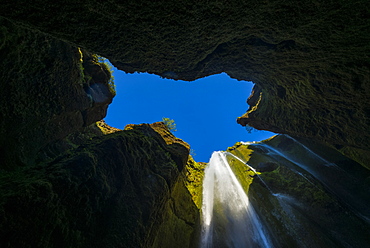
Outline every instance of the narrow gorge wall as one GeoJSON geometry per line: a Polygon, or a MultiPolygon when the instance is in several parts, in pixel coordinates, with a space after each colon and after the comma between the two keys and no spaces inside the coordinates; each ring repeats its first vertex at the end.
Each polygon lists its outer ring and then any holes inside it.
{"type": "Polygon", "coordinates": [[[247,124],[256,128],[303,137],[307,137],[334,145],[359,161],[369,152],[370,146],[369,138],[370,108],[368,100],[370,96],[369,82],[370,16],[367,0],[345,1],[319,1],[305,0],[300,2],[279,0],[269,1],[202,1],[182,0],[175,3],[171,1],[144,1],[128,3],[89,1],[66,1],[62,2],[48,1],[2,1],[0,11],[1,15],[24,27],[43,32],[107,57],[116,67],[127,72],[148,72],[175,79],[190,80],[225,71],[232,77],[242,80],[250,80],[257,84],[255,91],[257,100],[250,101],[252,107],[248,113],[239,118],[238,122],[243,125],[247,124]]]}
{"type": "Polygon", "coordinates": [[[127,126],[125,131],[112,128],[100,120],[105,117],[108,106],[115,94],[109,69],[92,53],[40,32],[18,26],[0,16],[1,33],[0,52],[2,56],[0,78],[0,242],[0,247],[153,247],[158,232],[166,240],[175,240],[181,244],[191,243],[198,221],[198,210],[189,191],[186,177],[187,169],[197,163],[188,161],[189,145],[173,136],[163,123],[127,126]],[[163,224],[169,215],[178,226],[174,232],[163,224]]]}
{"type": "MultiPolygon", "coordinates": [[[[189,146],[181,140],[174,137],[161,122],[150,125],[129,126],[126,130],[96,137],[73,149],[51,161],[34,166],[27,166],[11,172],[2,172],[0,183],[0,247],[152,247],[155,238],[170,214],[172,223],[178,223],[176,229],[170,229],[172,232],[162,232],[159,238],[167,242],[175,240],[184,245],[191,242],[198,219],[198,209],[191,199],[191,195],[186,187],[184,179],[189,153],[189,146]]],[[[158,245],[157,247],[171,247],[171,243],[165,246],[158,245]]]]}
{"type": "Polygon", "coordinates": [[[0,169],[11,170],[18,166],[23,166],[37,163],[39,151],[44,147],[100,120],[105,117],[107,108],[114,95],[109,89],[110,75],[98,62],[94,62],[91,54],[69,44],[36,31],[32,31],[15,25],[0,16],[1,36],[0,52],[1,56],[0,113],[0,169]]]}
{"type": "MultiPolygon", "coordinates": [[[[110,71],[97,59],[96,54],[106,57],[119,69],[131,73],[136,71],[154,73],[166,78],[190,80],[226,71],[233,78],[253,81],[256,85],[248,102],[251,106],[247,113],[237,120],[240,124],[281,133],[326,143],[355,159],[369,169],[370,129],[370,67],[370,15],[367,0],[347,1],[273,1],[175,1],[134,1],[123,4],[118,1],[13,1],[5,0],[0,3],[0,170],[0,247],[171,247],[172,243],[194,246],[197,224],[203,164],[196,163],[188,157],[188,145],[175,137],[161,124],[129,126],[123,131],[113,129],[98,121],[105,117],[107,108],[114,95],[110,82],[110,71]]],[[[326,194],[316,194],[309,190],[304,192],[305,203],[316,205],[331,217],[327,220],[318,211],[312,216],[322,229],[351,223],[350,239],[338,240],[329,232],[313,242],[330,245],[355,240],[360,246],[367,242],[361,232],[352,232],[368,226],[354,214],[343,214],[336,220],[335,210],[347,209],[326,194]]],[[[273,163],[266,163],[261,167],[270,168],[265,175],[266,180],[283,182],[276,189],[289,189],[294,197],[302,193],[298,186],[310,186],[294,179],[288,170],[277,169],[273,163]],[[284,187],[287,182],[295,184],[297,188],[284,187]]],[[[250,189],[256,202],[267,200],[260,213],[267,213],[271,210],[263,185],[253,184],[250,189]]],[[[355,176],[367,176],[368,172],[350,159],[345,170],[355,169],[355,176]]],[[[288,232],[280,240],[293,240],[289,228],[276,224],[277,234],[281,226],[288,232]]],[[[212,124],[217,118],[205,116],[204,120],[212,124]]],[[[266,214],[264,221],[275,221],[271,215],[266,214]]],[[[265,150],[254,149],[254,158],[265,150]]],[[[365,177],[362,190],[367,189],[368,181],[365,177]]],[[[304,212],[300,205],[295,205],[298,212],[304,212]]],[[[249,176],[249,172],[241,172],[240,176],[249,176]]],[[[321,189],[322,185],[316,182],[314,186],[321,189]]],[[[360,193],[358,199],[368,199],[360,193]]],[[[355,209],[361,211],[361,201],[355,209]]]]}

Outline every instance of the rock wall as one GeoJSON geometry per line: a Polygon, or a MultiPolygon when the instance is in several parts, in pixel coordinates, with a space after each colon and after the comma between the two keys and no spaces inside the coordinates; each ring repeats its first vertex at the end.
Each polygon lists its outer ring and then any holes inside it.
{"type": "Polygon", "coordinates": [[[198,222],[198,210],[187,187],[185,176],[189,166],[194,166],[195,162],[188,162],[189,145],[173,136],[163,123],[129,126],[123,131],[110,127],[100,120],[105,117],[107,108],[115,94],[109,68],[95,54],[40,32],[15,25],[7,19],[0,17],[0,53],[2,57],[0,76],[0,226],[0,247],[153,247],[155,242],[161,244],[156,237],[159,232],[163,239],[191,245],[198,222]],[[175,232],[162,223],[169,217],[178,225],[175,232]]]}
{"type": "Polygon", "coordinates": [[[149,247],[165,248],[182,247],[186,247],[193,248],[198,247],[199,243],[200,225],[199,218],[201,205],[199,201],[202,191],[201,186],[204,166],[197,163],[190,157],[185,168],[179,177],[178,181],[171,191],[171,198],[166,204],[164,209],[165,213],[158,229],[158,233],[152,237],[153,241],[149,247]]]}
{"type": "Polygon", "coordinates": [[[2,57],[1,64],[0,105],[0,169],[10,170],[18,166],[23,166],[37,163],[37,155],[42,148],[102,119],[106,114],[106,110],[114,95],[109,89],[110,74],[105,72],[103,67],[99,63],[93,62],[93,56],[86,52],[84,57],[80,49],[64,42],[44,34],[19,27],[0,17],[1,35],[0,53],[2,57]],[[93,87],[101,89],[92,92],[93,87]]]}
{"type": "Polygon", "coordinates": [[[70,150],[52,161],[34,166],[23,167],[15,171],[2,173],[0,183],[0,247],[151,247],[160,227],[172,208],[171,218],[182,222],[176,229],[164,233],[157,239],[167,241],[175,240],[184,244],[189,243],[198,219],[198,210],[193,201],[180,173],[186,165],[190,147],[181,140],[175,138],[161,122],[150,125],[128,126],[128,130],[115,132],[104,136],[98,136],[74,149],[70,150]]]}
{"type": "MultiPolygon", "coordinates": [[[[369,168],[370,132],[370,92],[369,85],[370,15],[367,0],[347,1],[282,1],[212,1],[153,1],[122,3],[115,1],[5,1],[0,2],[0,45],[1,63],[0,79],[0,245],[6,247],[170,247],[172,243],[194,246],[200,196],[202,165],[188,159],[188,145],[173,137],[161,124],[132,126],[121,132],[94,122],[103,118],[114,94],[111,86],[109,69],[99,62],[96,53],[108,58],[118,68],[127,72],[148,72],[175,79],[191,80],[222,72],[240,80],[251,80],[256,84],[253,95],[249,98],[250,110],[238,120],[240,124],[309,139],[308,145],[315,140],[327,143],[369,168]],[[158,235],[169,238],[164,242],[158,235]],[[186,233],[182,240],[179,233],[186,233]]],[[[260,177],[274,185],[275,193],[288,194],[290,200],[278,210],[271,209],[280,202],[267,193],[264,183],[246,183],[243,187],[250,187],[251,199],[261,205],[259,212],[266,223],[274,223],[271,228],[277,243],[329,246],[345,246],[346,242],[365,247],[369,240],[361,230],[368,230],[366,211],[368,204],[368,173],[355,162],[342,157],[331,148],[321,145],[336,158],[341,158],[340,171],[344,170],[350,179],[360,178],[362,183],[343,181],[335,170],[327,173],[330,179],[345,183],[336,194],[328,192],[325,183],[298,178],[292,163],[284,161],[285,168],[276,164],[276,159],[271,157],[258,165],[266,171],[260,177]],[[317,238],[302,244],[296,238],[302,233],[294,231],[295,220],[310,220],[300,229],[317,238]],[[350,192],[353,205],[342,203],[347,188],[350,192]],[[308,205],[313,205],[313,212],[305,215],[308,205]],[[284,224],[279,223],[279,217],[285,219],[284,224]],[[310,189],[312,184],[320,193],[310,189]],[[289,219],[291,214],[301,217],[289,219]],[[335,233],[327,231],[335,227],[335,233]]],[[[251,161],[267,151],[254,145],[251,161]]],[[[288,147],[291,154],[295,152],[286,140],[274,145],[280,149],[288,147]]],[[[250,175],[241,171],[239,177],[250,175]]]]}
{"type": "MultiPolygon", "coordinates": [[[[239,143],[227,150],[236,155],[256,169],[257,173],[253,177],[253,181],[249,186],[249,194],[250,202],[262,221],[275,247],[365,247],[370,241],[368,234],[370,223],[369,199],[370,187],[369,183],[370,173],[359,164],[342,155],[336,150],[321,144],[306,140],[283,135],[279,135],[260,143],[243,144],[239,143]]],[[[231,157],[234,170],[238,168],[245,173],[252,173],[248,166],[231,157]]],[[[245,184],[250,183],[250,176],[238,177],[245,184]]]]}
{"type": "Polygon", "coordinates": [[[46,33],[107,57],[116,67],[127,72],[136,71],[154,73],[168,78],[190,80],[226,71],[232,77],[242,80],[250,80],[256,83],[257,98],[261,99],[253,103],[249,111],[238,120],[240,124],[291,135],[310,138],[336,146],[359,161],[370,149],[369,135],[370,115],[369,97],[370,61],[370,14],[367,0],[345,1],[304,0],[299,3],[284,0],[262,1],[249,0],[245,1],[204,1],[182,0],[175,3],[171,1],[145,1],[126,3],[115,1],[104,2],[96,1],[65,1],[61,2],[49,1],[1,1],[0,15],[10,19],[17,24],[46,33]]]}

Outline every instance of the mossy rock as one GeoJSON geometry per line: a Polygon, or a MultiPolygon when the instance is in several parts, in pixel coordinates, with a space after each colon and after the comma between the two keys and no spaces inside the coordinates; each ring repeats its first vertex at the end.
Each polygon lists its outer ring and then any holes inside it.
{"type": "Polygon", "coordinates": [[[187,190],[178,168],[185,168],[186,164],[180,165],[178,161],[186,161],[189,153],[188,145],[182,141],[169,134],[162,138],[161,134],[169,132],[167,130],[159,131],[166,126],[160,124],[134,126],[129,130],[115,132],[107,135],[97,136],[47,163],[20,168],[11,172],[2,172],[0,183],[0,247],[150,247],[150,240],[154,240],[167,213],[168,207],[172,208],[180,219],[185,219],[189,232],[196,222],[198,211],[187,190]],[[181,154],[178,146],[184,146],[181,154]],[[177,149],[171,148],[176,144],[177,149]],[[179,210],[184,212],[179,215],[179,210]]]}
{"type": "Polygon", "coordinates": [[[256,169],[261,165],[268,165],[269,170],[263,170],[255,177],[249,187],[249,196],[251,203],[262,221],[273,243],[277,247],[284,245],[295,247],[347,247],[348,243],[355,247],[363,247],[370,242],[367,232],[369,225],[367,218],[370,200],[368,196],[370,189],[368,182],[369,172],[360,165],[339,153],[336,149],[321,144],[283,135],[279,135],[260,143],[244,144],[238,143],[230,150],[235,154],[249,158],[246,162],[256,169]]]}
{"type": "Polygon", "coordinates": [[[96,61],[97,71],[89,70],[87,66],[93,55],[87,52],[83,52],[84,58],[79,48],[65,42],[39,32],[32,31],[16,25],[0,16],[0,21],[2,42],[0,48],[0,53],[3,58],[0,63],[1,69],[0,76],[2,80],[0,88],[0,169],[11,170],[18,166],[35,165],[41,157],[37,155],[42,149],[55,143],[78,131],[83,132],[83,128],[89,126],[105,117],[108,104],[112,102],[113,94],[109,93],[108,85],[111,75],[104,72],[101,65],[96,61]],[[95,99],[89,95],[86,89],[98,83],[103,86],[99,87],[100,91],[95,91],[95,99]],[[105,76],[97,81],[86,80],[85,73],[96,79],[102,72],[105,76]],[[106,88],[106,94],[102,92],[106,88]],[[104,100],[101,99],[104,94],[104,100]]]}
{"type": "MultiPolygon", "coordinates": [[[[40,0],[31,2],[23,1],[2,1],[0,14],[17,25],[27,28],[35,33],[41,32],[99,54],[107,58],[119,69],[129,73],[146,72],[173,79],[190,80],[224,72],[236,79],[252,81],[256,84],[255,97],[250,98],[250,110],[238,120],[240,124],[280,133],[284,133],[297,137],[305,137],[336,146],[345,146],[370,152],[369,120],[370,64],[370,29],[368,0],[344,1],[304,0],[298,6],[295,1],[278,0],[270,1],[229,1],[227,5],[220,1],[206,2],[202,1],[182,0],[171,4],[166,1],[145,1],[127,3],[91,1],[66,1],[60,2],[40,0]]],[[[44,42],[43,38],[34,40],[34,45],[15,41],[17,48],[38,46],[44,42]]],[[[8,37],[5,31],[5,40],[5,44],[8,37]]],[[[32,69],[38,68],[31,64],[32,69]]]]}

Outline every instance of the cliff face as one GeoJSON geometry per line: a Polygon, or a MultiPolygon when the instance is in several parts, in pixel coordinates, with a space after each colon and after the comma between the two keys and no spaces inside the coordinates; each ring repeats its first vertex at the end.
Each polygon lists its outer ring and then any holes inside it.
{"type": "Polygon", "coordinates": [[[1,63],[0,104],[0,169],[11,170],[18,166],[32,165],[37,162],[39,152],[44,147],[100,120],[106,115],[106,110],[114,95],[109,89],[109,82],[110,76],[99,63],[95,63],[91,54],[84,52],[85,57],[80,49],[41,33],[18,27],[3,18],[0,18],[2,40],[0,45],[1,63]]]}
{"type": "Polygon", "coordinates": [[[164,240],[175,240],[185,245],[190,242],[198,219],[198,209],[192,201],[191,196],[185,185],[184,175],[189,151],[189,146],[181,140],[175,138],[161,122],[150,125],[131,126],[126,130],[95,138],[72,150],[50,162],[21,168],[13,172],[2,173],[0,182],[0,234],[0,243],[2,247],[151,247],[163,221],[170,215],[173,223],[177,223],[177,229],[161,233],[164,240]]]}
{"type": "Polygon", "coordinates": [[[249,186],[249,198],[252,205],[258,215],[274,246],[281,247],[366,247],[370,241],[368,233],[370,221],[370,195],[370,173],[359,164],[347,158],[334,149],[303,139],[296,139],[289,136],[281,135],[260,143],[244,144],[238,143],[228,150],[256,169],[258,176],[246,165],[231,156],[229,161],[237,175],[243,175],[238,179],[245,184],[251,183],[249,174],[254,174],[253,181],[249,186]]]}
{"type": "Polygon", "coordinates": [[[187,80],[192,80],[212,74],[226,72],[232,77],[242,80],[250,80],[256,83],[256,97],[261,99],[253,102],[250,111],[237,120],[240,124],[291,135],[311,138],[334,145],[353,157],[359,158],[370,150],[369,121],[370,107],[368,101],[370,94],[369,83],[370,15],[367,0],[349,1],[302,1],[298,4],[294,1],[277,0],[271,1],[230,1],[226,4],[218,1],[209,2],[185,0],[174,3],[170,1],[144,1],[128,3],[89,1],[70,2],[40,1],[2,1],[0,14],[23,26],[46,33],[107,57],[118,68],[127,72],[137,71],[155,73],[164,77],[187,80]]]}
{"type": "Polygon", "coordinates": [[[198,209],[187,176],[196,171],[197,163],[188,159],[189,145],[172,135],[163,123],[139,125],[130,125],[123,131],[110,127],[100,120],[105,117],[107,108],[115,94],[109,68],[94,54],[40,32],[18,26],[1,17],[0,22],[2,66],[0,90],[0,247],[171,247],[175,243],[192,246],[194,231],[198,224],[198,209]],[[158,233],[166,242],[157,238],[158,233]]]}
{"type": "MultiPolygon", "coordinates": [[[[135,1],[123,4],[116,1],[4,1],[0,2],[0,84],[0,247],[171,247],[175,244],[194,247],[195,243],[203,166],[188,158],[188,145],[177,139],[161,124],[130,126],[122,132],[97,122],[106,116],[106,110],[114,95],[109,70],[94,54],[105,56],[121,70],[155,73],[168,78],[190,80],[222,72],[241,80],[250,80],[255,83],[254,94],[247,100],[251,106],[248,112],[237,120],[240,124],[311,139],[328,143],[368,167],[370,144],[369,66],[370,16],[367,0],[349,1],[282,1],[233,1],[225,2],[179,1],[135,1]]],[[[340,158],[339,168],[327,172],[325,163],[315,167],[316,181],[285,159],[278,160],[262,147],[253,146],[246,155],[263,173],[261,177],[280,198],[271,196],[263,183],[256,178],[243,183],[246,189],[250,188],[251,200],[260,205],[259,211],[265,223],[272,223],[271,232],[276,233],[275,242],[299,245],[299,234],[308,230],[307,246],[333,246],[352,242],[362,247],[369,243],[366,233],[356,230],[368,230],[368,173],[355,162],[318,143],[318,147],[332,155],[327,160],[340,158]],[[329,175],[324,181],[334,184],[335,194],[328,189],[320,175],[329,175]],[[351,205],[346,205],[344,196],[353,196],[351,205]],[[313,211],[308,214],[305,207],[311,205],[313,211]],[[294,222],[304,223],[297,230],[294,222]]],[[[270,141],[279,149],[292,156],[296,151],[292,142],[280,138],[270,141]]],[[[240,170],[239,177],[249,177],[251,173],[240,170]]]]}

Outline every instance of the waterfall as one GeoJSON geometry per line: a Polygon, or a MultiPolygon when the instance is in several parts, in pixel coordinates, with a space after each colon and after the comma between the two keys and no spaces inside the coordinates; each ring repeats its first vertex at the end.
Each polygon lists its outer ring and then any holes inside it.
{"type": "Polygon", "coordinates": [[[259,247],[263,248],[272,246],[258,217],[249,201],[247,196],[230,167],[227,161],[225,152],[214,152],[205,170],[205,175],[203,185],[202,222],[201,247],[204,248],[216,247],[214,248],[229,247],[240,248],[251,247],[255,248],[259,247]]]}
{"type": "MultiPolygon", "coordinates": [[[[295,158],[291,154],[278,149],[263,143],[253,144],[251,145],[267,148],[268,152],[267,154],[279,161],[283,159],[290,162],[291,164],[296,166],[315,178],[325,187],[328,192],[330,192],[356,213],[359,217],[368,223],[370,223],[370,214],[368,204],[361,199],[369,199],[369,187],[362,181],[357,178],[352,176],[347,172],[339,167],[335,164],[329,162],[298,142],[298,141],[288,136],[288,138],[296,142],[297,147],[302,147],[307,152],[304,160],[295,158]]],[[[300,172],[293,166],[290,168],[314,186],[314,183],[300,172]]]]}
{"type": "Polygon", "coordinates": [[[256,175],[260,180],[263,185],[269,190],[272,195],[273,193],[273,192],[270,188],[259,175],[259,174],[255,169],[240,158],[233,154],[229,152],[225,152],[225,154],[231,156],[239,161],[244,164],[248,166],[249,169],[255,173],[255,177],[256,175]]]}
{"type": "Polygon", "coordinates": [[[305,150],[308,157],[311,156],[309,157],[315,158],[319,161],[321,161],[321,164],[325,166],[334,166],[338,168],[335,163],[332,163],[326,160],[317,154],[315,153],[306,146],[301,143],[292,137],[288,135],[283,135],[287,138],[295,142],[296,145],[301,147],[305,150]]]}

